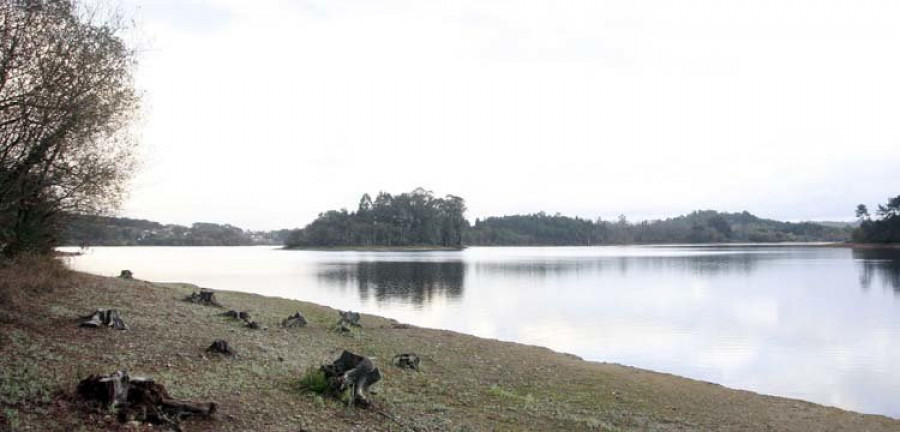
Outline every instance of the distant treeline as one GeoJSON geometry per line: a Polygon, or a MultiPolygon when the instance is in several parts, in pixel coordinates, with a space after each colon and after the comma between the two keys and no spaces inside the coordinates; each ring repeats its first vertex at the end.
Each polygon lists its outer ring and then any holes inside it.
{"type": "Polygon", "coordinates": [[[878,205],[875,218],[871,217],[866,206],[862,204],[858,205],[856,211],[857,218],[860,218],[860,225],[853,233],[853,240],[857,242],[866,243],[900,243],[900,195],[889,199],[887,203],[883,205],[878,205]]]}
{"type": "Polygon", "coordinates": [[[285,245],[289,247],[404,246],[428,246],[461,247],[468,223],[464,216],[466,209],[464,199],[451,195],[440,198],[421,188],[397,195],[380,192],[373,201],[368,193],[362,196],[355,212],[331,210],[320,214],[318,218],[301,230],[294,230],[288,236],[285,245]]]}
{"type": "Polygon", "coordinates": [[[811,222],[792,223],[759,218],[747,212],[737,213],[722,213],[706,210],[668,219],[630,223],[621,215],[617,221],[592,220],[542,213],[488,218],[477,221],[466,234],[466,244],[488,246],[515,245],[551,246],[572,245],[704,243],[756,242],[844,241],[849,239],[851,228],[825,225],[811,222]]]}
{"type": "Polygon", "coordinates": [[[59,244],[73,246],[216,246],[271,245],[279,245],[283,244],[290,230],[283,230],[263,232],[246,231],[234,226],[209,223],[194,223],[190,227],[170,224],[166,225],[151,221],[125,218],[93,216],[68,215],[59,244]]]}
{"type": "Polygon", "coordinates": [[[851,239],[862,242],[897,242],[900,237],[900,196],[879,207],[876,220],[860,213],[861,225],[856,231],[847,223],[784,222],[756,217],[748,212],[724,213],[708,210],[667,219],[632,223],[623,216],[614,221],[588,219],[541,213],[477,219],[472,226],[465,217],[465,199],[452,195],[437,197],[430,191],[419,188],[411,192],[394,195],[380,191],[373,200],[369,194],[363,194],[355,211],[333,210],[322,213],[303,229],[260,232],[248,231],[229,225],[196,223],[189,227],[127,218],[71,216],[63,232],[62,245],[109,246],[127,245],[222,246],[283,244],[289,247],[380,247],[435,246],[454,248],[464,246],[567,246],[694,243],[845,241],[851,239]]]}
{"type": "Polygon", "coordinates": [[[419,188],[412,192],[393,196],[381,191],[373,201],[367,193],[362,198],[356,211],[334,210],[320,214],[318,218],[303,229],[292,231],[285,244],[290,247],[423,246],[553,246],[576,245],[757,242],[847,241],[852,230],[849,224],[804,222],[792,223],[760,218],[748,213],[721,213],[714,211],[697,211],[687,215],[661,220],[630,223],[623,215],[616,221],[593,220],[542,213],[485,218],[470,225],[464,217],[465,203],[462,198],[451,195],[437,199],[429,191],[419,188]]]}

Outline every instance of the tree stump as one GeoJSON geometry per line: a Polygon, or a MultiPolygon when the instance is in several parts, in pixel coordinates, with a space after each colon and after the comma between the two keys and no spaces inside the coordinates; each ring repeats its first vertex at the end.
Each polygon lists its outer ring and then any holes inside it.
{"type": "Polygon", "coordinates": [[[243,321],[246,328],[257,330],[266,328],[259,323],[259,322],[252,320],[249,312],[243,311],[230,310],[219,315],[223,316],[230,317],[230,318],[243,321]]]}
{"type": "Polygon", "coordinates": [[[128,388],[130,379],[126,371],[118,371],[110,375],[91,375],[79,383],[77,387],[77,392],[82,398],[97,402],[103,405],[107,409],[127,403],[128,388]]]}
{"type": "Polygon", "coordinates": [[[254,330],[265,329],[267,328],[259,323],[259,322],[251,320],[245,320],[244,323],[245,323],[245,327],[254,330]]]}
{"type": "Polygon", "coordinates": [[[344,390],[350,389],[351,393],[347,405],[352,406],[357,403],[364,407],[370,406],[368,391],[370,386],[381,380],[381,374],[370,359],[344,350],[339,358],[330,365],[323,365],[321,368],[329,384],[331,392],[336,395],[342,394],[344,390]]]}
{"type": "Polygon", "coordinates": [[[117,410],[119,422],[135,421],[166,425],[178,429],[178,423],[187,417],[196,415],[207,418],[216,412],[218,406],[212,402],[201,403],[172,399],[163,385],[147,378],[130,377],[126,371],[118,371],[110,375],[92,375],[80,382],[77,387],[77,394],[82,398],[91,402],[100,404],[104,409],[117,410]]]}
{"type": "Polygon", "coordinates": [[[206,352],[220,354],[228,356],[235,356],[236,352],[229,345],[227,341],[220,339],[216,339],[206,350],[206,352]]]}
{"type": "Polygon", "coordinates": [[[356,312],[348,311],[338,311],[340,318],[338,325],[342,326],[345,324],[355,327],[361,327],[360,320],[360,314],[356,312]]]}
{"type": "Polygon", "coordinates": [[[305,327],[308,323],[306,319],[302,314],[302,313],[298,311],[294,315],[290,316],[282,321],[282,327],[288,328],[295,327],[305,327]]]}
{"type": "Polygon", "coordinates": [[[401,368],[405,368],[412,369],[417,371],[419,370],[420,358],[418,355],[411,353],[403,353],[394,357],[393,360],[394,365],[401,368]]]}
{"type": "Polygon", "coordinates": [[[133,279],[133,272],[130,270],[121,270],[119,277],[122,279],[130,280],[133,279]]]}
{"type": "Polygon", "coordinates": [[[246,321],[252,319],[248,311],[242,311],[230,310],[219,315],[228,317],[234,319],[246,321]]]}
{"type": "Polygon", "coordinates": [[[199,292],[193,292],[192,294],[185,298],[185,300],[193,303],[205,305],[209,306],[222,307],[222,305],[216,300],[215,296],[215,292],[210,290],[201,289],[199,292]]]}
{"type": "Polygon", "coordinates": [[[102,326],[111,327],[117,330],[128,330],[129,326],[124,322],[116,309],[97,309],[94,313],[79,318],[87,320],[81,323],[79,326],[97,328],[102,326]]]}

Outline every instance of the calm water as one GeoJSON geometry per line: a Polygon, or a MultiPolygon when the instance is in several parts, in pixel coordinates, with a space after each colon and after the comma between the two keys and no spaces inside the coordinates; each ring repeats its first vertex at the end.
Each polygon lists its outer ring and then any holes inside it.
{"type": "Polygon", "coordinates": [[[849,250],[841,247],[728,247],[471,248],[461,252],[384,253],[285,251],[269,247],[175,248],[157,247],[93,248],[85,256],[70,258],[73,268],[103,275],[117,275],[121,269],[132,269],[138,278],[156,281],[184,281],[211,288],[235,290],[292,298],[391,317],[421,326],[449,329],[480,336],[540,345],[593,360],[620,363],[719,383],[731,387],[802,399],[859,411],[900,417],[900,271],[900,250],[849,250]]]}

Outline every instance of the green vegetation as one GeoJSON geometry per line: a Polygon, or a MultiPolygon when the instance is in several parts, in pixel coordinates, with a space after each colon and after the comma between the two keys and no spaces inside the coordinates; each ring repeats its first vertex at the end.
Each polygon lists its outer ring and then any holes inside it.
{"type": "Polygon", "coordinates": [[[900,195],[899,195],[888,200],[886,204],[878,206],[876,213],[876,219],[871,217],[866,206],[860,203],[856,209],[856,215],[860,220],[860,225],[853,233],[853,240],[857,242],[866,243],[900,243],[900,195]]]}
{"type": "Polygon", "coordinates": [[[466,245],[500,246],[517,245],[526,246],[544,246],[624,244],[720,243],[733,242],[791,242],[814,241],[842,241],[849,238],[849,229],[808,222],[792,223],[759,218],[747,212],[737,213],[721,213],[714,211],[697,211],[687,215],[661,220],[629,223],[623,215],[615,222],[600,220],[596,221],[542,213],[488,218],[483,220],[478,220],[466,234],[466,245]]]}
{"type": "Polygon", "coordinates": [[[322,394],[328,391],[330,387],[323,371],[318,367],[313,366],[306,369],[300,379],[299,385],[301,390],[314,392],[318,394],[322,394]]]}
{"type": "Polygon", "coordinates": [[[431,192],[418,187],[415,191],[394,196],[384,192],[379,193],[373,202],[368,194],[363,195],[355,212],[345,210],[324,212],[314,221],[301,230],[292,231],[284,244],[288,247],[343,247],[366,246],[428,246],[461,247],[463,236],[468,224],[464,216],[466,209],[464,199],[450,194],[443,198],[435,198],[431,192]]]}
{"type": "Polygon", "coordinates": [[[529,405],[534,403],[534,398],[530,392],[524,396],[519,395],[512,391],[503,388],[496,384],[492,384],[487,390],[490,395],[500,398],[508,399],[512,401],[517,401],[529,405]]]}
{"type": "Polygon", "coordinates": [[[128,22],[73,0],[50,1],[6,1],[0,4],[0,150],[0,249],[6,257],[28,252],[47,253],[55,245],[62,217],[67,213],[98,214],[117,207],[132,171],[134,142],[129,134],[133,116],[138,111],[139,95],[134,86],[135,51],[120,37],[126,30],[121,23],[128,22]]]}
{"type": "Polygon", "coordinates": [[[194,223],[189,227],[171,224],[164,225],[156,222],[136,219],[96,216],[70,215],[61,235],[60,244],[72,246],[231,246],[258,245],[279,245],[283,244],[290,230],[264,231],[247,231],[234,226],[209,223],[194,223]]]}

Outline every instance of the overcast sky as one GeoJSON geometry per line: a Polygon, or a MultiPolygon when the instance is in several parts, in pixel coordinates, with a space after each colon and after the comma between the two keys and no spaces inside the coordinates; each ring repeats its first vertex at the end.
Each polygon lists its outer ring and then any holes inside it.
{"type": "Polygon", "coordinates": [[[467,199],[470,218],[537,211],[611,219],[622,212],[634,220],[678,215],[696,209],[743,210],[778,219],[852,219],[855,203],[877,204],[900,192],[900,1],[608,1],[152,0],[125,0],[124,9],[136,19],[142,50],[137,78],[145,97],[140,133],[144,163],[121,214],[171,223],[220,222],[258,230],[303,226],[325,209],[354,208],[362,192],[404,192],[421,185],[439,195],[456,194],[467,199]]]}

